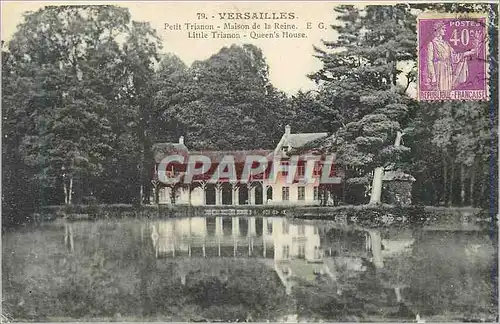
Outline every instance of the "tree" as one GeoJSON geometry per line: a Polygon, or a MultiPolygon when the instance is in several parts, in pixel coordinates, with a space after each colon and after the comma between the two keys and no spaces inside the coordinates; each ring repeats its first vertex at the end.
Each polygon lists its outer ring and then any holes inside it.
{"type": "MultiPolygon", "coordinates": [[[[33,173],[33,182],[47,193],[40,203],[73,203],[75,193],[78,203],[87,196],[95,196],[103,192],[108,180],[101,176],[113,174],[114,163],[124,156],[129,157],[137,141],[130,123],[146,105],[144,98],[149,98],[151,87],[143,82],[154,74],[153,63],[159,44],[154,32],[146,24],[133,22],[127,9],[111,6],[49,6],[34,12],[28,13],[9,43],[5,60],[7,72],[3,80],[13,84],[6,89],[3,105],[7,112],[2,124],[13,129],[12,142],[7,145],[7,150],[33,173]],[[16,87],[16,83],[24,88],[16,87]]],[[[122,182],[130,182],[131,174],[124,174],[122,182]]],[[[144,133],[149,124],[143,123],[138,126],[144,133]]],[[[135,183],[140,185],[138,178],[135,183]]]]}
{"type": "Polygon", "coordinates": [[[346,171],[349,185],[354,185],[368,186],[370,179],[373,178],[371,197],[370,203],[379,203],[383,172],[388,167],[397,168],[404,167],[400,159],[409,149],[402,145],[394,145],[397,132],[403,132],[408,122],[408,114],[412,106],[412,101],[405,92],[407,87],[401,85],[398,81],[403,71],[397,67],[399,63],[415,59],[414,45],[416,41],[415,18],[406,5],[384,6],[367,6],[361,15],[360,10],[351,5],[334,8],[339,14],[338,18],[339,24],[332,27],[339,33],[338,39],[334,41],[324,42],[327,51],[316,48],[317,55],[324,67],[310,77],[329,89],[323,92],[323,102],[328,102],[331,107],[344,107],[337,114],[338,123],[342,125],[334,136],[335,149],[338,155],[338,163],[342,165],[346,171]]]}
{"type": "Polygon", "coordinates": [[[338,128],[337,111],[335,106],[331,108],[319,100],[322,98],[321,92],[311,91],[304,92],[300,91],[291,97],[289,101],[291,116],[290,120],[288,124],[297,132],[318,132],[318,131],[331,133],[338,128]]]}
{"type": "Polygon", "coordinates": [[[31,97],[35,95],[33,91],[36,87],[36,82],[29,75],[16,73],[15,70],[25,70],[31,68],[30,63],[18,64],[6,48],[2,47],[2,146],[2,205],[3,217],[2,224],[9,225],[27,220],[25,216],[33,212],[38,201],[37,183],[33,181],[35,170],[24,163],[22,150],[20,148],[25,133],[32,129],[33,117],[33,108],[30,104],[31,97]]]}
{"type": "Polygon", "coordinates": [[[496,110],[491,108],[498,106],[498,88],[494,85],[498,83],[498,61],[494,58],[498,57],[498,6],[486,4],[448,4],[416,4],[411,6],[416,13],[425,11],[446,12],[481,12],[490,14],[489,35],[484,39],[490,46],[490,80],[491,102],[420,103],[413,114],[412,131],[408,133],[407,144],[412,148],[411,168],[416,180],[414,195],[417,201],[425,204],[488,206],[496,206],[497,176],[496,163],[490,163],[497,160],[498,152],[497,147],[498,129],[496,110]]]}
{"type": "Polygon", "coordinates": [[[131,22],[133,23],[124,48],[124,55],[126,59],[127,67],[130,74],[129,79],[129,86],[127,90],[129,105],[133,112],[132,117],[135,121],[131,121],[134,133],[139,142],[139,154],[138,161],[140,192],[140,202],[144,203],[149,200],[149,196],[144,192],[151,192],[151,186],[149,182],[152,177],[152,155],[151,151],[153,134],[154,112],[150,100],[154,93],[154,86],[152,82],[155,74],[154,65],[159,59],[159,55],[160,41],[154,30],[152,30],[148,23],[131,22]],[[146,174],[146,169],[151,171],[146,174]]]}
{"type": "MultiPolygon", "coordinates": [[[[403,5],[389,6],[368,6],[361,10],[348,5],[336,7],[339,25],[333,26],[339,33],[338,39],[332,42],[325,42],[326,50],[317,49],[317,55],[323,63],[323,68],[311,76],[320,86],[319,100],[330,108],[331,116],[339,126],[336,134],[322,144],[325,150],[336,151],[348,178],[348,188],[358,183],[358,188],[350,191],[347,198],[349,202],[363,201],[363,197],[351,193],[361,192],[360,186],[367,186],[374,174],[382,175],[382,168],[390,167],[410,171],[415,177],[414,194],[416,202],[428,204],[497,205],[489,196],[496,196],[496,181],[492,181],[493,185],[488,185],[490,179],[496,179],[496,163],[497,149],[497,134],[496,111],[489,106],[497,106],[497,86],[490,86],[493,103],[417,103],[407,95],[408,85],[416,80],[414,70],[404,74],[399,67],[404,63],[411,66],[416,62],[415,16],[424,11],[457,12],[490,12],[490,36],[484,40],[490,43],[491,57],[497,58],[498,18],[496,5],[472,4],[415,4],[410,6],[403,5]],[[403,133],[402,147],[394,148],[395,136],[398,131],[403,133]]],[[[491,85],[496,84],[498,67],[498,61],[493,58],[490,71],[491,85]]],[[[372,191],[380,187],[380,180],[377,186],[372,185],[371,202],[378,202],[372,191]]]]}
{"type": "Polygon", "coordinates": [[[223,48],[207,60],[194,62],[189,69],[180,75],[175,76],[175,80],[179,81],[175,87],[169,79],[164,82],[167,88],[157,93],[154,100],[158,111],[164,111],[163,117],[167,125],[176,125],[175,140],[183,134],[190,147],[202,149],[227,149],[262,148],[272,146],[277,136],[276,123],[281,124],[280,118],[287,99],[271,85],[268,78],[268,67],[261,50],[252,45],[234,46],[223,48]]]}

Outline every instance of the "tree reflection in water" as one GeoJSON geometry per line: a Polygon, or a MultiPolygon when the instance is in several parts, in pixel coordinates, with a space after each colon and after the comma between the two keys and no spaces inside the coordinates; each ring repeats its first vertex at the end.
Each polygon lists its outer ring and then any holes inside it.
{"type": "Polygon", "coordinates": [[[448,320],[463,320],[467,318],[494,318],[496,314],[495,286],[491,276],[492,266],[495,262],[495,245],[489,242],[487,233],[475,232],[386,229],[380,230],[357,228],[331,222],[291,221],[283,218],[251,217],[246,218],[214,217],[210,218],[190,218],[150,222],[144,221],[53,222],[3,235],[3,261],[4,312],[16,320],[58,320],[66,318],[91,319],[184,321],[248,321],[281,320],[291,315],[311,321],[405,320],[414,319],[416,314],[448,320]]]}

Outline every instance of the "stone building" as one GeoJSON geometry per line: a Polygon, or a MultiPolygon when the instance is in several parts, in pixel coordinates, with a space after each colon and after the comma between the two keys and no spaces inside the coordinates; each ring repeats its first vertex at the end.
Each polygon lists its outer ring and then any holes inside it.
{"type": "MultiPolygon", "coordinates": [[[[295,157],[290,154],[292,150],[306,146],[310,142],[326,137],[328,133],[292,133],[290,126],[286,126],[281,139],[273,150],[198,151],[190,151],[184,143],[184,137],[180,138],[178,143],[157,143],[153,147],[156,168],[154,173],[158,174],[158,168],[163,159],[170,154],[176,154],[187,157],[185,161],[189,161],[189,156],[203,155],[209,158],[211,162],[209,169],[203,174],[196,175],[187,183],[183,182],[172,185],[165,185],[156,180],[157,187],[151,201],[160,204],[215,205],[320,205],[323,185],[321,181],[324,169],[328,167],[329,186],[340,186],[341,178],[337,177],[334,163],[326,163],[324,156],[308,152],[295,157]],[[260,174],[252,175],[246,182],[241,178],[248,156],[260,156],[265,158],[268,164],[265,170],[260,174]],[[217,172],[221,172],[218,167],[228,155],[234,159],[234,166],[237,177],[233,179],[226,179],[218,177],[216,182],[210,180],[217,172]],[[305,168],[315,163],[310,175],[305,168]],[[306,182],[306,175],[311,177],[306,182]]],[[[167,175],[182,178],[188,169],[188,162],[167,165],[167,175]]]]}

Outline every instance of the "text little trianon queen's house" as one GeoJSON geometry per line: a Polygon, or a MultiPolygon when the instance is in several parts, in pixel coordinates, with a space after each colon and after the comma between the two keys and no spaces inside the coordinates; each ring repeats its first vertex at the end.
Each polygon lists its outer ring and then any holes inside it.
{"type": "Polygon", "coordinates": [[[337,176],[335,165],[335,155],[322,155],[311,149],[306,149],[307,144],[326,137],[328,133],[302,133],[292,134],[290,126],[286,126],[284,134],[274,150],[203,151],[189,151],[182,136],[177,143],[158,143],[153,146],[155,164],[154,195],[150,201],[162,204],[217,205],[319,205],[322,199],[327,199],[328,192],[341,186],[341,178],[337,176]]]}

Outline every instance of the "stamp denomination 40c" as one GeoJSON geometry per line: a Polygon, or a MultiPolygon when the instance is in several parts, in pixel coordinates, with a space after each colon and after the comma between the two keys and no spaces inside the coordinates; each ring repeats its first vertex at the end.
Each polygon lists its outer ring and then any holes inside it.
{"type": "Polygon", "coordinates": [[[427,13],[419,16],[417,20],[418,50],[418,100],[423,101],[462,100],[485,101],[489,99],[488,77],[489,73],[488,48],[488,13],[458,14],[427,13]]]}

